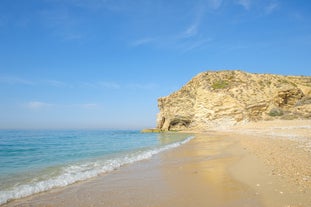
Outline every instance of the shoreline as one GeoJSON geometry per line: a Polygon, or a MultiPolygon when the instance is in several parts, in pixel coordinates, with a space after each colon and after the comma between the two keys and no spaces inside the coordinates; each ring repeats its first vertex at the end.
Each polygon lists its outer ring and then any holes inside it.
{"type": "Polygon", "coordinates": [[[212,131],[196,134],[194,139],[182,146],[156,155],[149,160],[145,160],[126,166],[111,173],[100,176],[62,188],[56,189],[2,205],[3,207],[20,206],[142,206],[261,206],[311,206],[311,177],[311,152],[308,144],[311,142],[311,120],[297,120],[295,121],[281,121],[254,123],[243,126],[238,126],[225,130],[212,131]]]}

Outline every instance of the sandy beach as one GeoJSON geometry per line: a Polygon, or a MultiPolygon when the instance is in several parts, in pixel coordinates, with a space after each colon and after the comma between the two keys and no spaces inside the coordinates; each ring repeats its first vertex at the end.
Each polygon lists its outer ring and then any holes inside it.
{"type": "Polygon", "coordinates": [[[311,120],[299,120],[295,121],[273,121],[253,123],[224,130],[211,130],[198,133],[190,142],[175,149],[161,153],[148,160],[141,161],[121,168],[111,173],[102,175],[93,179],[43,193],[20,200],[13,201],[3,206],[97,206],[121,207],[130,206],[134,207],[159,206],[163,207],[180,206],[210,206],[233,207],[237,206],[290,207],[311,206],[311,120]]]}

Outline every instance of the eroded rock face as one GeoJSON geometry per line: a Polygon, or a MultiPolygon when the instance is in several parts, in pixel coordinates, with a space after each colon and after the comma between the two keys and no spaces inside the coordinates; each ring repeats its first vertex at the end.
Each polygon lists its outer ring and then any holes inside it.
{"type": "Polygon", "coordinates": [[[218,127],[226,127],[245,122],[280,118],[289,119],[311,117],[310,112],[311,105],[309,99],[311,96],[311,77],[303,76],[286,76],[266,74],[253,74],[240,71],[220,71],[216,72],[206,72],[200,73],[179,90],[168,96],[164,97],[158,99],[158,106],[160,111],[157,118],[157,128],[164,130],[183,130],[202,129],[218,127]]]}

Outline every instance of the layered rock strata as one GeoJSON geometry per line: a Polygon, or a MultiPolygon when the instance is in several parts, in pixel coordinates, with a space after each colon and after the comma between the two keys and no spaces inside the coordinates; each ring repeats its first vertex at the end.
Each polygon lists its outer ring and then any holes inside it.
{"type": "Polygon", "coordinates": [[[197,75],[179,90],[166,97],[162,97],[158,99],[158,106],[160,111],[157,118],[157,128],[161,130],[200,130],[210,128],[221,128],[252,121],[278,119],[311,119],[311,76],[287,76],[268,74],[254,74],[235,70],[231,71],[203,72],[197,75]]]}

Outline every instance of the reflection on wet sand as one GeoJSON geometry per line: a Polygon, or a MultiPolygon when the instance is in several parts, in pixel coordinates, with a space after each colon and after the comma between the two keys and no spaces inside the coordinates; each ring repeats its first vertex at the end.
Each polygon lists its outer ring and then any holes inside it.
{"type": "Polygon", "coordinates": [[[174,195],[169,202],[170,204],[174,203],[178,206],[187,206],[191,205],[202,206],[261,206],[259,199],[255,196],[255,192],[245,185],[234,180],[228,171],[228,167],[233,164],[239,159],[239,155],[234,155],[226,149],[235,144],[233,140],[228,140],[217,136],[197,135],[195,139],[191,141],[188,145],[180,147],[173,152],[160,155],[163,164],[161,170],[162,168],[163,177],[170,186],[170,188],[174,191],[174,195]]]}

